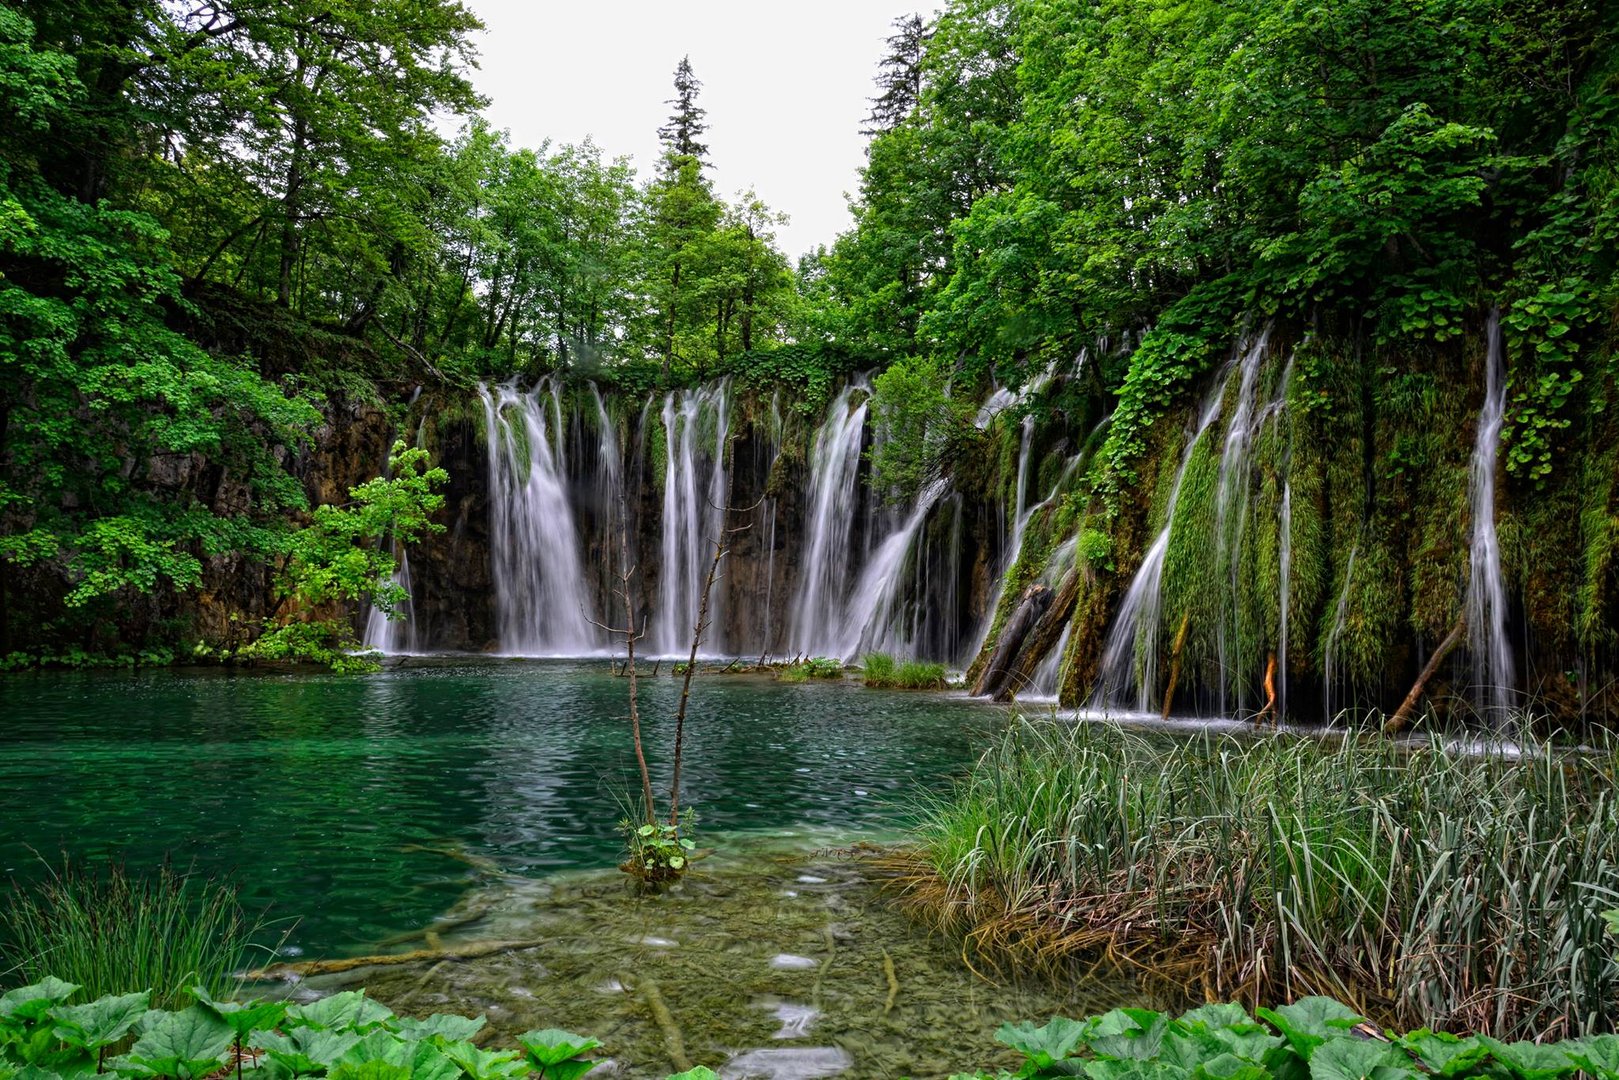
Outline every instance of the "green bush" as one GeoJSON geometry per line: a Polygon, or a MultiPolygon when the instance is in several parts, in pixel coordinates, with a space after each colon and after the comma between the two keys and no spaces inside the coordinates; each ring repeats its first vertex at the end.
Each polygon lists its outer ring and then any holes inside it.
{"type": "Polygon", "coordinates": [[[792,683],[802,683],[812,679],[834,679],[841,678],[843,674],[843,665],[839,659],[826,657],[814,657],[799,663],[786,666],[778,671],[777,677],[782,681],[792,683]]]}
{"type": "Polygon", "coordinates": [[[929,690],[942,689],[947,686],[947,670],[944,664],[919,661],[896,661],[891,655],[880,653],[867,654],[863,661],[864,683],[867,687],[885,689],[929,690]]]}
{"type": "MultiPolygon", "coordinates": [[[[304,1005],[278,1001],[223,1002],[198,986],[195,1005],[176,1011],[148,1011],[149,992],[105,997],[70,1006],[82,988],[53,977],[0,995],[0,1077],[53,1080],[109,1072],[130,1080],[195,1080],[223,1074],[233,1065],[240,1076],[246,1049],[253,1073],[276,1079],[326,1077],[345,1080],[577,1080],[599,1064],[582,1056],[600,1047],[599,1041],[554,1029],[531,1031],[518,1037],[518,1049],[486,1050],[472,1042],[486,1020],[439,1014],[420,1020],[399,1017],[360,991],[342,992],[304,1005]],[[133,1045],[123,1054],[108,1056],[132,1037],[133,1045]]],[[[701,1066],[670,1080],[715,1080],[715,1074],[701,1066]]]]}
{"type": "Polygon", "coordinates": [[[193,987],[200,985],[211,993],[223,993],[240,983],[234,973],[241,970],[263,926],[248,919],[238,902],[236,887],[228,881],[179,872],[166,865],[153,875],[137,878],[116,864],[99,873],[67,863],[32,891],[16,888],[0,917],[4,925],[4,972],[22,980],[42,980],[49,974],[66,977],[91,997],[150,989],[153,1003],[164,1008],[189,1002],[193,987]]]}
{"type": "Polygon", "coordinates": [[[1619,1036],[1608,1034],[1554,1044],[1505,1043],[1483,1036],[1461,1038],[1424,1029],[1378,1037],[1355,1011],[1328,997],[1311,997],[1273,1009],[1258,1008],[1257,1018],[1235,1004],[1206,1005],[1177,1018],[1145,1009],[1121,1009],[1080,1022],[1058,1017],[1040,1028],[1028,1023],[1002,1026],[996,1038],[1025,1056],[1025,1066],[1016,1072],[960,1074],[952,1080],[1015,1080],[1082,1075],[1095,1080],[1335,1080],[1412,1080],[1429,1075],[1454,1080],[1557,1080],[1582,1072],[1595,1080],[1619,1080],[1619,1036]]]}

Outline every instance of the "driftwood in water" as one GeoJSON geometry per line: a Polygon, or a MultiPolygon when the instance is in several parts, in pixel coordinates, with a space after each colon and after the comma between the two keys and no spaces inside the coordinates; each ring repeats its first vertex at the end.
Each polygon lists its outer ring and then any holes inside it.
{"type": "Polygon", "coordinates": [[[1024,594],[1013,614],[1004,625],[991,658],[973,689],[974,695],[989,695],[997,697],[1010,677],[1012,665],[1027,637],[1053,600],[1050,588],[1037,584],[1030,587],[1024,594]]]}
{"type": "Polygon", "coordinates": [[[663,1034],[667,1053],[672,1064],[682,1072],[690,1071],[692,1066],[685,1050],[682,1034],[672,1015],[655,981],[649,978],[640,978],[637,985],[641,991],[655,1022],[663,1034]]]}
{"type": "Polygon", "coordinates": [[[1175,694],[1182,668],[1182,657],[1189,629],[1190,612],[1189,608],[1184,614],[1173,645],[1169,675],[1164,694],[1161,713],[1161,717],[1167,720],[1171,712],[1175,694]]]}
{"type": "Polygon", "coordinates": [[[1397,734],[1405,728],[1412,718],[1428,685],[1446,658],[1460,644],[1466,629],[1465,619],[1459,619],[1451,631],[1435,650],[1418,676],[1410,691],[1397,710],[1386,721],[1383,730],[1386,735],[1397,734]]]}
{"type": "Polygon", "coordinates": [[[246,978],[255,981],[280,980],[341,973],[372,966],[391,966],[433,962],[474,960],[503,953],[533,949],[547,944],[546,940],[471,942],[446,949],[422,949],[399,953],[326,960],[316,960],[275,964],[248,972],[246,978]]]}
{"type": "Polygon", "coordinates": [[[1029,686],[1035,670],[1060,640],[1076,606],[1081,586],[1081,579],[1077,569],[1069,571],[1060,584],[1049,605],[1026,637],[1007,677],[995,694],[995,701],[1008,701],[1029,686]]]}

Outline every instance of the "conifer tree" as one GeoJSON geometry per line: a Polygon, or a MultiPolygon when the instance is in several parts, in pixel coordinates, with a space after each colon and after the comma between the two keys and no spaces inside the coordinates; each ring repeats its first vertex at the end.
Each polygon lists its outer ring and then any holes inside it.
{"type": "Polygon", "coordinates": [[[880,63],[876,83],[881,92],[872,102],[873,106],[861,134],[873,136],[894,130],[913,114],[921,99],[923,55],[929,35],[921,15],[913,14],[896,19],[893,24],[894,32],[887,40],[888,53],[880,63]]]}
{"type": "Polygon", "coordinates": [[[695,159],[701,165],[706,164],[707,146],[700,139],[707,129],[705,119],[706,111],[695,103],[702,84],[694,75],[688,55],[682,58],[675,71],[675,97],[665,102],[675,108],[668,122],[658,130],[664,144],[667,157],[687,157],[695,159]]]}

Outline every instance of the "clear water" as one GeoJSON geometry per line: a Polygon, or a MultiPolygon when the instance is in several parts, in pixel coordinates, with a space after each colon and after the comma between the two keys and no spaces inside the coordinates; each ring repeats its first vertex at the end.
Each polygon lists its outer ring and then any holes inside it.
{"type": "MultiPolygon", "coordinates": [[[[236,873],[248,905],[295,922],[287,944],[310,955],[361,954],[390,936],[429,925],[497,871],[531,878],[614,865],[619,858],[618,807],[632,787],[624,682],[609,675],[607,664],[478,660],[421,661],[372,677],[202,672],[15,674],[0,678],[0,875],[27,881],[60,853],[150,867],[170,854],[180,865],[236,873]]],[[[902,822],[907,797],[961,773],[1004,720],[998,711],[947,696],[877,693],[842,681],[787,685],[752,675],[702,677],[693,693],[683,802],[697,808],[704,837],[793,832],[846,840],[891,833],[902,822]]],[[[643,714],[655,769],[667,761],[677,687],[665,664],[662,677],[643,681],[643,714]]]]}

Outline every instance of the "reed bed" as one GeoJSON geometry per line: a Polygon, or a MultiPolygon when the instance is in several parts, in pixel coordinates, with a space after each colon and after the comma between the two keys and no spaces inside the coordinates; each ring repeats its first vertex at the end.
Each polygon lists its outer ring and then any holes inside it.
{"type": "Polygon", "coordinates": [[[864,684],[871,688],[923,690],[944,689],[948,684],[945,664],[912,660],[897,660],[889,654],[873,653],[865,655],[862,663],[864,684]]]}
{"type": "Polygon", "coordinates": [[[1145,974],[1156,988],[1208,999],[1273,1004],[1309,994],[1333,995],[1391,1026],[1552,1038],[1610,1030],[1619,1018],[1619,969],[1601,912],[1619,906],[1619,831],[1613,753],[1578,757],[1541,752],[1520,760],[1465,755],[1442,746],[1207,734],[1174,744],[1106,725],[1019,721],[953,792],[923,805],[918,847],[895,860],[902,902],[941,928],[960,934],[974,962],[1021,968],[1106,962],[1145,974]]]}
{"type": "Polygon", "coordinates": [[[228,880],[180,872],[167,864],[148,876],[134,876],[117,864],[98,871],[68,863],[32,888],[15,887],[0,916],[0,985],[24,985],[53,976],[81,986],[82,1000],[151,989],[154,1008],[180,1008],[192,1000],[191,990],[200,985],[218,997],[236,990],[254,941],[266,928],[245,916],[235,886],[228,880]]]}

